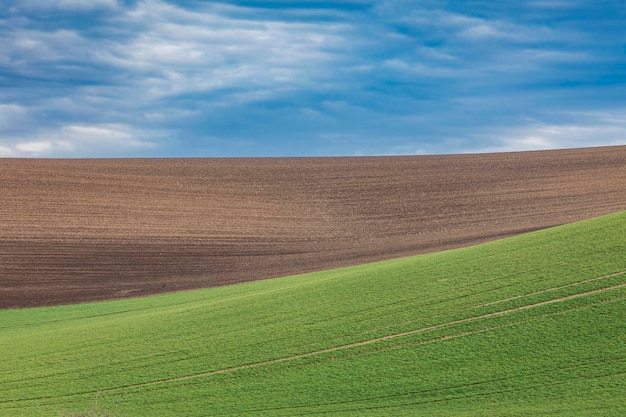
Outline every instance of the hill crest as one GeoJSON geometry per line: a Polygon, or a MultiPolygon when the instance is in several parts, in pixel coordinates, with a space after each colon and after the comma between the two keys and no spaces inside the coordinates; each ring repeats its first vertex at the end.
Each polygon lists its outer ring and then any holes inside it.
{"type": "Polygon", "coordinates": [[[344,266],[458,247],[611,213],[626,209],[626,146],[514,153],[401,157],[309,158],[41,160],[33,159],[0,159],[0,197],[5,202],[0,209],[3,227],[0,250],[6,260],[0,266],[0,308],[52,305],[127,297],[214,286],[344,266]]]}

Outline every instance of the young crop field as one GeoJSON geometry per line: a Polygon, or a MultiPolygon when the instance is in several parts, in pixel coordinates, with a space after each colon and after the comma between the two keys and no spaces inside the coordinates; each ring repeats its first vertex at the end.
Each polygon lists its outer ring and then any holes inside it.
{"type": "Polygon", "coordinates": [[[606,216],[461,249],[277,279],[150,297],[77,305],[0,311],[0,416],[70,416],[74,413],[96,411],[119,416],[504,416],[626,416],[626,212],[606,216]]]}

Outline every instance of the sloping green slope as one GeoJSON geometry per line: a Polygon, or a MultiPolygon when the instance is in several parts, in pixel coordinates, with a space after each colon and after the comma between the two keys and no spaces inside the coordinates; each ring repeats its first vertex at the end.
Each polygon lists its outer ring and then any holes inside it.
{"type": "Polygon", "coordinates": [[[626,212],[464,249],[355,267],[221,288],[115,302],[37,309],[0,311],[0,416],[48,416],[90,409],[96,401],[98,409],[131,416],[289,416],[304,415],[353,416],[406,415],[451,416],[589,415],[626,416],[626,212]]]}

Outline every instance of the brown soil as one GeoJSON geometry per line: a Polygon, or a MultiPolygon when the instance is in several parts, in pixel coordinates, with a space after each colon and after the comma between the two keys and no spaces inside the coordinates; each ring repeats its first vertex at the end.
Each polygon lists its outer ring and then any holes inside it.
{"type": "Polygon", "coordinates": [[[343,266],[467,245],[619,211],[626,210],[626,146],[569,150],[475,155],[394,157],[338,158],[46,160],[38,159],[0,159],[0,308],[51,305],[119,298],[207,287],[343,266]]]}

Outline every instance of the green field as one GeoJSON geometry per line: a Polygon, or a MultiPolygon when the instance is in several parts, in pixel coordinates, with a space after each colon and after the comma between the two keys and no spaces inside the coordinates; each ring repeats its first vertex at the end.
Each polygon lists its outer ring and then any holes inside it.
{"type": "Polygon", "coordinates": [[[0,416],[70,416],[72,412],[97,410],[119,416],[380,416],[384,415],[437,416],[626,416],[626,212],[468,248],[342,269],[212,289],[120,301],[48,308],[0,311],[0,416]]]}

